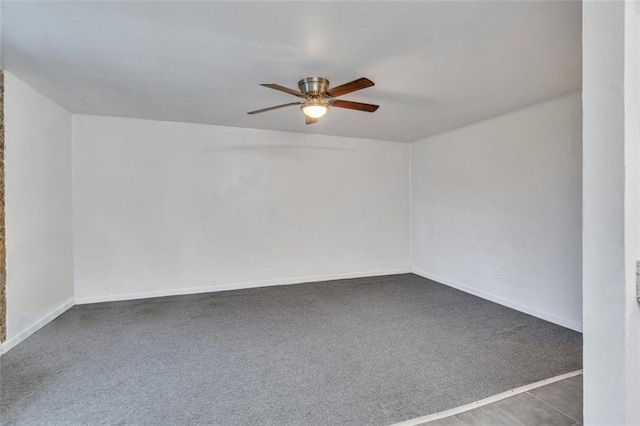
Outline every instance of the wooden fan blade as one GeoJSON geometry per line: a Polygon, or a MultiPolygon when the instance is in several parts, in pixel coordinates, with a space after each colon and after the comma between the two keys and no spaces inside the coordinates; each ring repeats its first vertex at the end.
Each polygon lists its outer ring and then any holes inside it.
{"type": "Polygon", "coordinates": [[[301,92],[273,83],[269,83],[265,84],[259,84],[262,86],[269,88],[287,93],[301,98],[306,98],[306,95],[301,92]]]}
{"type": "Polygon", "coordinates": [[[317,118],[313,118],[306,116],[305,115],[306,119],[306,123],[307,125],[317,123],[319,120],[317,118]]]}
{"type": "Polygon", "coordinates": [[[330,89],[325,93],[331,97],[336,97],[359,90],[374,86],[374,83],[370,80],[364,77],[330,89]]]}
{"type": "Polygon", "coordinates": [[[336,107],[349,109],[367,112],[374,112],[380,107],[377,105],[370,104],[341,100],[336,100],[331,103],[332,106],[336,107]]]}
{"type": "Polygon", "coordinates": [[[251,115],[269,111],[277,109],[294,105],[299,105],[303,103],[301,102],[291,102],[293,103],[289,103],[271,107],[266,108],[249,112],[247,114],[251,115]]]}

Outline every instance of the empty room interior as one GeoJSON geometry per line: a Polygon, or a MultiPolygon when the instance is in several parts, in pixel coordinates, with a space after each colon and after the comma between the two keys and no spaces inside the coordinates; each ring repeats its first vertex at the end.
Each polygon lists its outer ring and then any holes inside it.
{"type": "MultiPolygon", "coordinates": [[[[613,175],[615,155],[596,154],[595,145],[617,149],[606,132],[590,131],[585,126],[631,126],[629,95],[631,58],[623,55],[633,37],[632,13],[624,2],[595,5],[575,1],[367,2],[123,2],[3,1],[0,6],[2,75],[1,162],[0,424],[13,425],[508,425],[634,424],[637,364],[630,351],[640,348],[633,334],[638,308],[632,295],[638,232],[625,239],[595,223],[600,219],[622,234],[637,225],[630,202],[607,214],[590,214],[613,204],[595,195],[629,197],[633,187],[613,175]],[[603,299],[597,277],[610,265],[627,272],[603,299]],[[597,68],[603,61],[623,68],[618,85],[597,68]],[[614,96],[625,108],[620,122],[612,116],[614,96]],[[618,185],[614,191],[594,170],[600,167],[618,185]],[[627,261],[590,262],[611,255],[627,261]]],[[[619,141],[637,140],[630,129],[619,141]]],[[[638,155],[625,144],[620,155],[638,155]]]]}

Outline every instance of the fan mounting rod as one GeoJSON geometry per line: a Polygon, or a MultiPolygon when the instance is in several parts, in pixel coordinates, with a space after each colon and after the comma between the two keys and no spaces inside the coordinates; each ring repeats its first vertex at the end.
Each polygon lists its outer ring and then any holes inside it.
{"type": "Polygon", "coordinates": [[[298,84],[299,90],[303,93],[309,96],[320,96],[324,94],[329,86],[329,82],[326,78],[320,77],[308,77],[299,81],[298,84]]]}

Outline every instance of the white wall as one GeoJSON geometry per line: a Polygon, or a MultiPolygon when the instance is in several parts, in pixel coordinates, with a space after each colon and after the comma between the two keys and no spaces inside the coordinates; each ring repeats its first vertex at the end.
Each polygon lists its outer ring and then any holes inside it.
{"type": "Polygon", "coordinates": [[[8,342],[3,349],[18,342],[72,304],[75,288],[76,303],[189,293],[347,277],[414,271],[425,276],[574,329],[581,329],[581,177],[581,109],[579,93],[410,144],[191,124],[80,115],[72,116],[7,72],[6,92],[7,158],[8,342]]]}
{"type": "Polygon", "coordinates": [[[10,73],[5,71],[5,132],[6,150],[5,155],[6,193],[7,305],[7,340],[2,349],[6,351],[73,304],[73,278],[71,164],[71,114],[35,91],[10,73]]]}
{"type": "Polygon", "coordinates": [[[412,267],[418,274],[576,330],[581,328],[581,95],[573,95],[497,117],[423,140],[412,144],[412,267]]]}
{"type": "Polygon", "coordinates": [[[78,115],[73,120],[75,290],[77,303],[194,292],[341,277],[407,272],[409,268],[409,144],[392,142],[157,121],[78,115]]]}
{"type": "Polygon", "coordinates": [[[583,36],[584,152],[583,174],[584,184],[583,272],[584,292],[584,425],[640,425],[640,305],[636,299],[635,264],[639,257],[638,236],[640,213],[638,206],[640,103],[640,59],[639,6],[637,2],[583,2],[583,36]]]}

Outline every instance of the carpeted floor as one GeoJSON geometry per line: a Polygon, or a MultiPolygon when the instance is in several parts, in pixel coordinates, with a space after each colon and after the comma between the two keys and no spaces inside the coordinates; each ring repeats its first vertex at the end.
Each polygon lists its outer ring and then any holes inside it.
{"type": "Polygon", "coordinates": [[[92,425],[115,424],[158,425],[385,425],[447,409],[546,378],[581,368],[581,338],[580,334],[419,277],[409,274],[205,294],[76,306],[0,358],[3,425],[92,425]]]}

